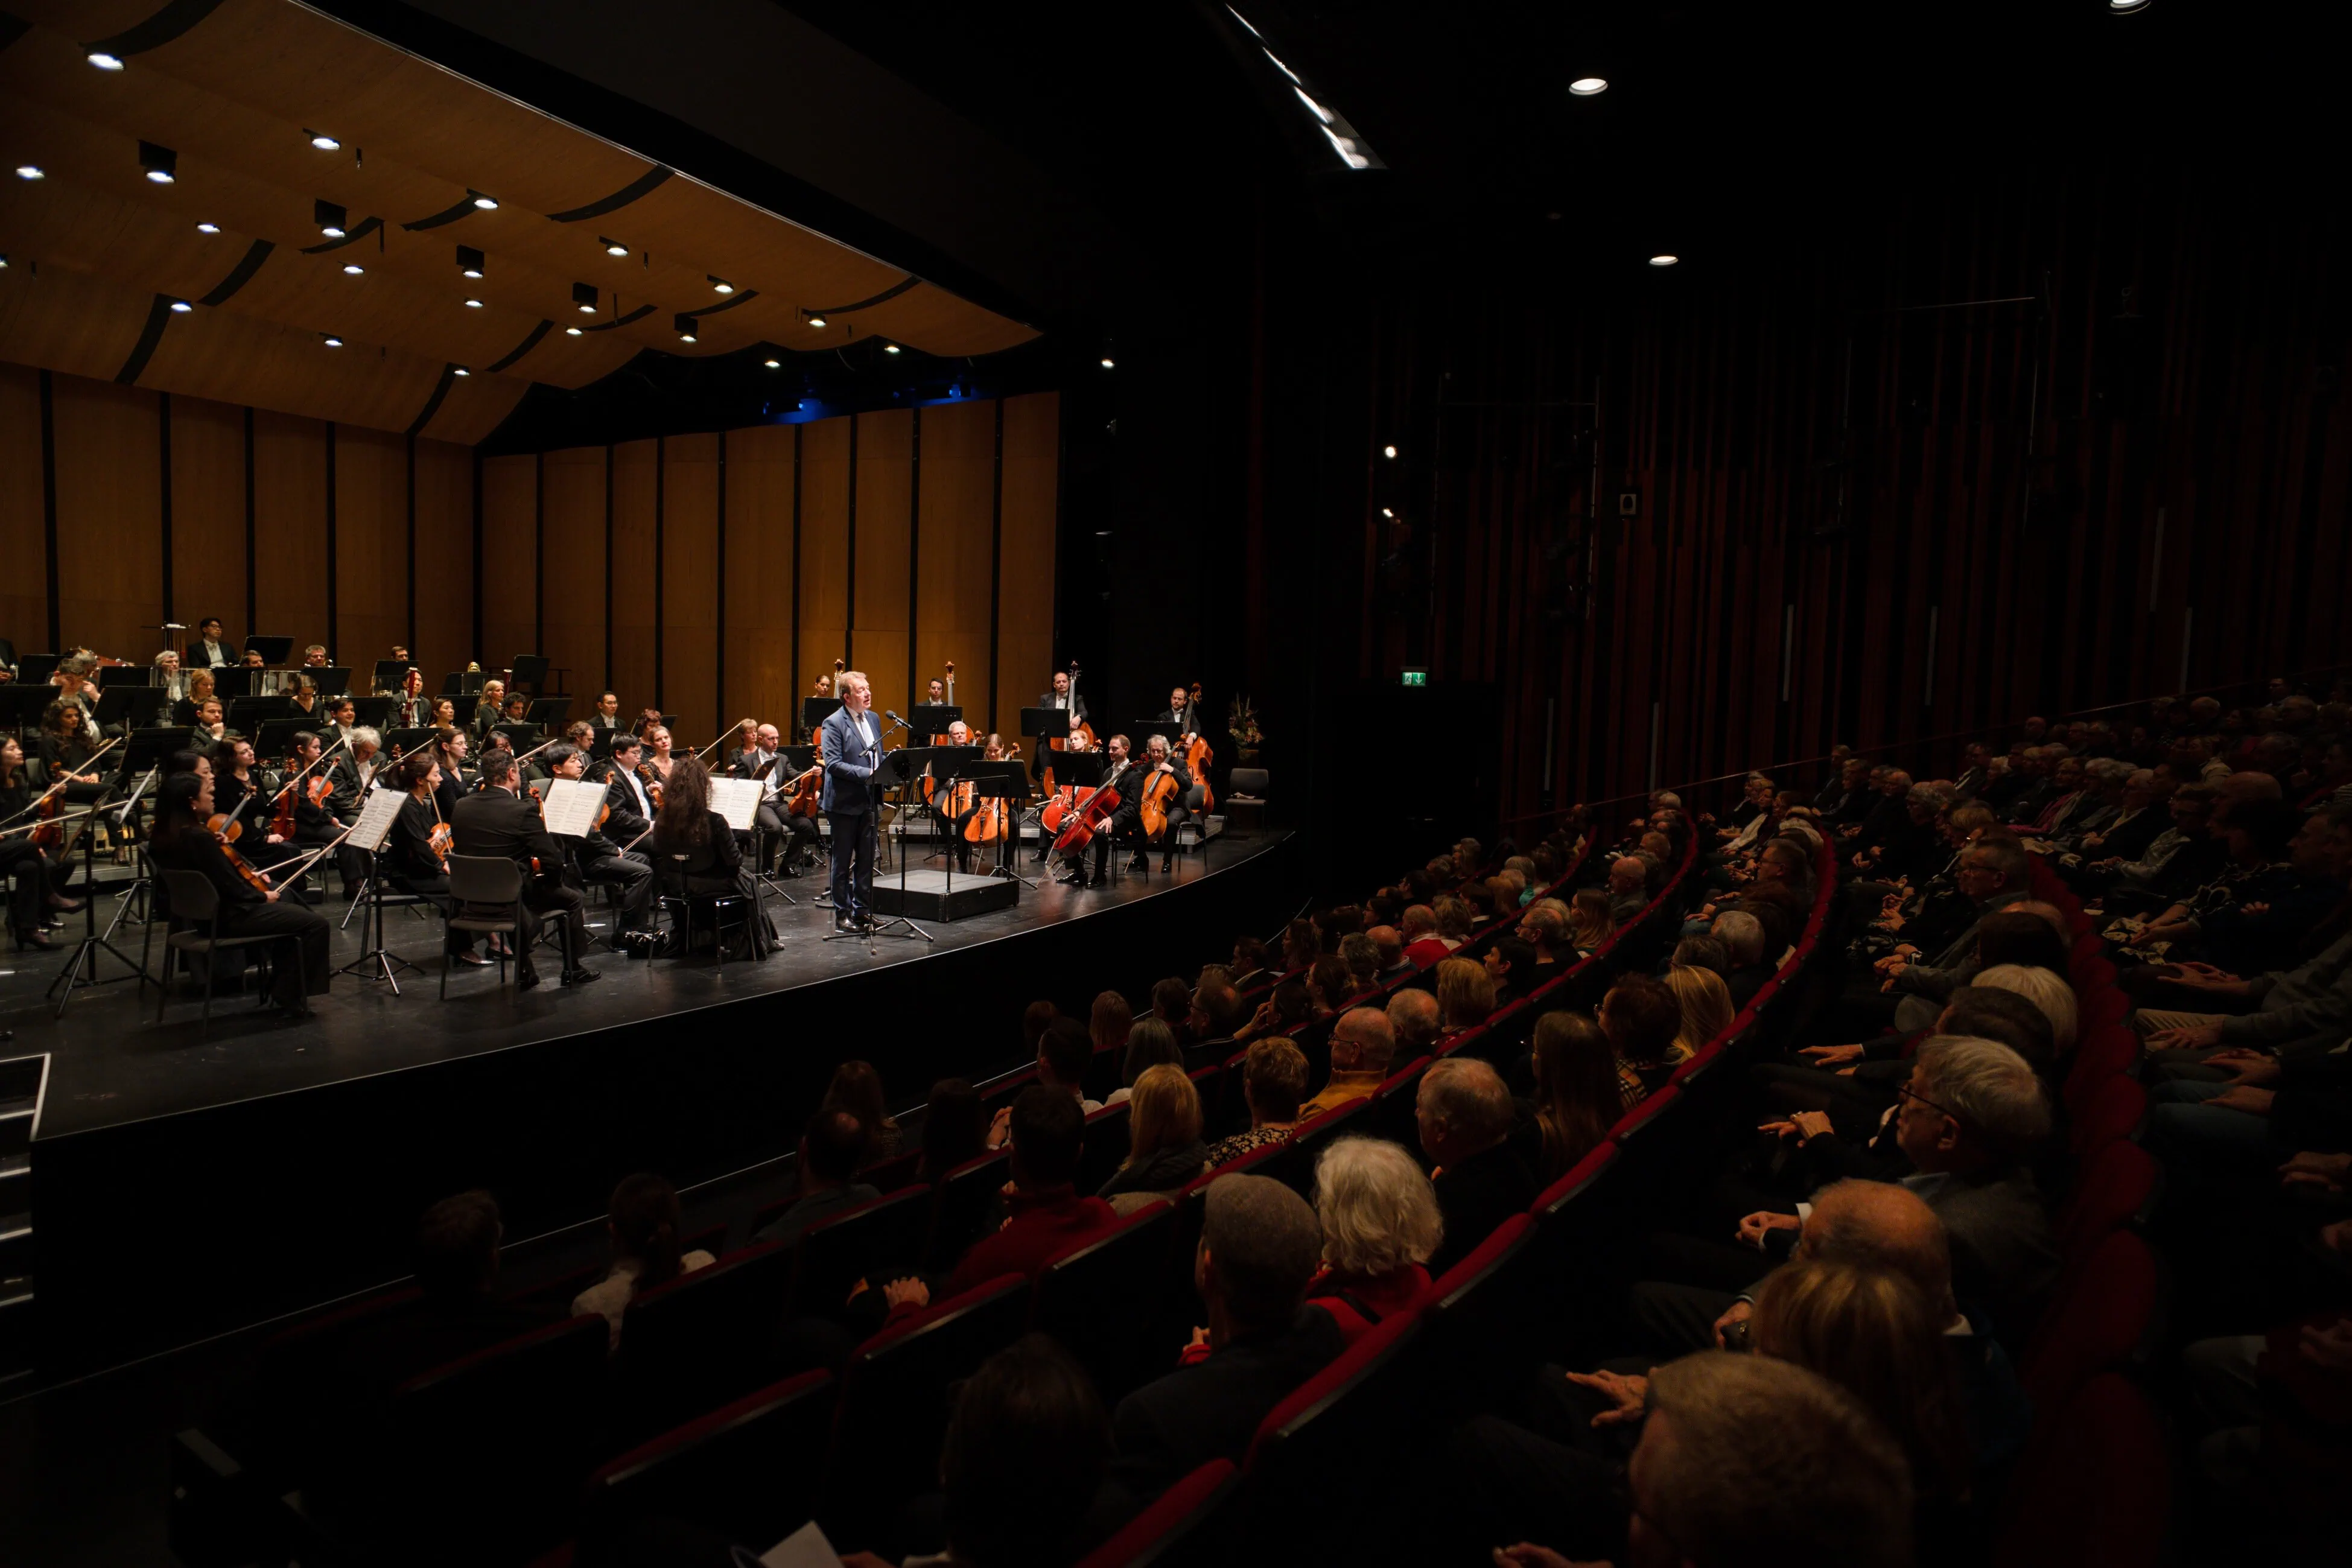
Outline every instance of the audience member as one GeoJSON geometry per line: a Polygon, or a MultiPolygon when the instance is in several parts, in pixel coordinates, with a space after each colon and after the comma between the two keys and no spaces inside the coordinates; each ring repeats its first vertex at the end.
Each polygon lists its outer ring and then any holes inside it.
{"type": "Polygon", "coordinates": [[[1391,1062],[1402,1067],[1434,1052],[1444,1031],[1438,1001],[1433,991],[1406,988],[1391,997],[1384,1012],[1391,1024],[1392,1045],[1391,1062]]]}
{"type": "Polygon", "coordinates": [[[1102,1103],[1114,1104],[1128,1101],[1142,1074],[1155,1065],[1172,1064],[1181,1071],[1184,1054],[1174,1034],[1161,1019],[1155,1017],[1136,1021],[1129,1029],[1121,1069],[1122,1086],[1112,1091],[1102,1103]]]}
{"type": "Polygon", "coordinates": [[[819,1109],[807,1124],[799,1146],[797,1197],[788,1209],[753,1234],[755,1244],[793,1239],[812,1225],[880,1197],[877,1188],[853,1179],[868,1149],[867,1128],[854,1113],[829,1104],[819,1109]]]}
{"type": "Polygon", "coordinates": [[[1144,1070],[1134,1086],[1130,1121],[1130,1152],[1097,1195],[1106,1199],[1129,1195],[1161,1196],[1178,1190],[1203,1172],[1208,1159],[1202,1137],[1202,1117],[1199,1093],[1180,1063],[1162,1062],[1144,1070]]]}
{"type": "Polygon", "coordinates": [[[1596,1019],[1615,1051],[1622,1107],[1628,1110],[1665,1082],[1683,1058],[1676,1047],[1683,1025],[1681,1003],[1673,990],[1657,979],[1640,974],[1622,976],[1604,996],[1596,1019]]]}
{"type": "Polygon", "coordinates": [[[1518,1134],[1522,1160],[1543,1185],[1557,1180],[1606,1140],[1622,1108],[1615,1054],[1601,1027],[1588,1016],[1567,1009],[1543,1014],[1535,1030],[1532,1058],[1536,1111],[1518,1134]]]}
{"type": "Polygon", "coordinates": [[[1388,1018],[1381,1009],[1367,1007],[1349,1009],[1335,1022],[1328,1039],[1331,1070],[1324,1087],[1300,1109],[1299,1119],[1303,1122],[1374,1092],[1386,1079],[1393,1056],[1395,1038],[1388,1018]]]}
{"type": "Polygon", "coordinates": [[[1416,1305],[1431,1285],[1426,1264],[1443,1241],[1444,1223],[1432,1183],[1402,1146],[1381,1139],[1350,1136],[1335,1140],[1316,1160],[1315,1209],[1322,1232],[1322,1267],[1307,1289],[1307,1301],[1329,1314],[1350,1344],[1378,1322],[1416,1305]]]}
{"type": "MultiPolygon", "coordinates": [[[[1037,1045],[1037,1083],[1063,1092],[1079,1104],[1082,1115],[1101,1108],[1099,1103],[1084,1098],[1083,1081],[1092,1055],[1092,1043],[1085,1030],[1070,1019],[1056,1019],[1045,1030],[1037,1045]]],[[[988,1147],[1003,1147],[1010,1134],[1011,1107],[999,1110],[989,1131],[988,1147]]]]}
{"type": "Polygon", "coordinates": [[[871,1062],[853,1059],[837,1066],[826,1092],[825,1103],[851,1112],[867,1130],[866,1159],[877,1161],[895,1157],[901,1150],[901,1134],[897,1121],[887,1113],[882,1080],[871,1062]]]}
{"type": "Polygon", "coordinates": [[[950,1170],[985,1152],[988,1122],[983,1100],[971,1082],[959,1077],[936,1081],[928,1098],[921,1132],[921,1154],[915,1178],[925,1183],[936,1183],[950,1170]]]}
{"type": "Polygon", "coordinates": [[[571,1302],[572,1316],[601,1314],[608,1321],[611,1350],[619,1347],[625,1310],[636,1294],[716,1262],[712,1253],[698,1249],[680,1253],[682,1223],[677,1196],[670,1184],[657,1174],[641,1173],[624,1178],[614,1188],[608,1207],[606,1231],[613,1256],[611,1270],[602,1281],[581,1291],[571,1302]]]}
{"type": "Polygon", "coordinates": [[[1664,977],[1664,984],[1674,996],[1679,1008],[1680,1024],[1668,1053],[1677,1061],[1685,1060],[1727,1031],[1735,1015],[1728,988],[1719,973],[1709,967],[1675,967],[1664,977]]]}
{"type": "Polygon", "coordinates": [[[1436,968],[1436,995],[1444,1030],[1450,1035],[1483,1024],[1496,1007],[1494,984],[1484,967],[1475,960],[1454,957],[1442,961],[1436,968]]]}
{"type": "Polygon", "coordinates": [[[1492,1066],[1474,1058],[1458,1056],[1438,1060],[1423,1075],[1415,1105],[1422,1148],[1434,1167],[1433,1184],[1444,1223],[1444,1246],[1431,1264],[1439,1274],[1469,1253],[1508,1216],[1526,1211],[1537,1195],[1537,1183],[1509,1143],[1515,1115],[1509,1092],[1492,1066]]]}
{"type": "Polygon", "coordinates": [[[1207,1151],[1208,1165],[1219,1167],[1255,1150],[1287,1140],[1298,1119],[1307,1083],[1307,1064],[1304,1054],[1289,1040],[1278,1037],[1252,1043],[1243,1064],[1243,1091],[1251,1123],[1249,1130],[1223,1139],[1207,1151]]]}
{"type": "Polygon", "coordinates": [[[1066,1351],[1045,1334],[1031,1333],[988,1358],[958,1386],[939,1466],[948,1563],[956,1568],[1056,1568],[1077,1560],[1087,1544],[1087,1504],[1102,1481],[1111,1444],[1110,1426],[1091,1380],[1066,1351]]]}

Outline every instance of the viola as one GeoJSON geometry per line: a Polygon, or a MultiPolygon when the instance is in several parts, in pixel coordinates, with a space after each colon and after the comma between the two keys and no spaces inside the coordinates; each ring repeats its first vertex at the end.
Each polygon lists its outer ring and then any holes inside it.
{"type": "Polygon", "coordinates": [[[297,833],[296,814],[297,792],[291,789],[281,789],[277,797],[276,807],[270,821],[269,831],[282,841],[291,841],[297,833]]]}

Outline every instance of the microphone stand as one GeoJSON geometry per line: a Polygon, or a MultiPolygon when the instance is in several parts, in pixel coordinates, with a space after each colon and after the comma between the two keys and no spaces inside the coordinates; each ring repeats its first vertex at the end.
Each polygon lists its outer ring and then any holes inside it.
{"type": "MultiPolygon", "coordinates": [[[[907,800],[912,781],[905,777],[897,780],[900,797],[898,818],[899,835],[895,851],[898,872],[901,915],[869,925],[868,936],[889,935],[906,939],[920,938],[929,944],[937,939],[902,913],[907,907],[907,881],[908,864],[904,820],[908,810],[907,800]]],[[[912,734],[910,727],[894,713],[885,710],[885,715],[896,727],[912,734]]]]}

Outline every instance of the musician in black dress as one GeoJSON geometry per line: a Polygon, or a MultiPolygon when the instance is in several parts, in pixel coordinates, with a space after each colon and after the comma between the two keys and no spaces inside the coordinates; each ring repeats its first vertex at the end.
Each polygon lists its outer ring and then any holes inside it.
{"type": "Polygon", "coordinates": [[[773,946],[774,935],[761,906],[735,833],[724,817],[710,809],[709,774],[699,759],[690,755],[673,759],[654,829],[645,846],[663,884],[690,896],[714,894],[739,896],[750,902],[753,915],[747,925],[749,956],[763,958],[773,946]]]}
{"type": "Polygon", "coordinates": [[[295,950],[294,962],[282,955],[276,963],[271,997],[284,1016],[308,1017],[309,998],[326,994],[330,980],[330,928],[324,917],[313,910],[283,899],[276,888],[257,888],[236,869],[205,823],[215,812],[214,782],[208,771],[174,773],[163,783],[149,853],[159,867],[197,873],[212,884],[221,905],[221,934],[225,936],[282,936],[295,950]]]}
{"type": "Polygon", "coordinates": [[[13,735],[0,737],[0,883],[13,882],[7,922],[16,950],[52,948],[43,930],[48,911],[77,912],[82,904],[58,893],[51,883],[58,869],[51,857],[59,856],[76,823],[58,822],[52,831],[58,842],[52,850],[36,842],[31,809],[42,792],[31,788],[21,746],[13,735]]]}
{"type": "MultiPolygon", "coordinates": [[[[435,842],[436,831],[445,826],[445,819],[436,807],[443,780],[433,746],[425,746],[409,755],[399,767],[398,785],[407,796],[390,830],[379,869],[400,889],[430,901],[446,913],[451,907],[444,852],[435,842]]],[[[482,967],[490,961],[476,952],[473,935],[452,930],[445,938],[445,953],[454,962],[482,967]]]]}

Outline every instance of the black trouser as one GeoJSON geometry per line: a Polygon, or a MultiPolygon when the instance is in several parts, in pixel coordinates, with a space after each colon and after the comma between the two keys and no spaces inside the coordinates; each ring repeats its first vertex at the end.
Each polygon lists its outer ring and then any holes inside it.
{"type": "MultiPolygon", "coordinates": [[[[446,915],[457,913],[457,907],[449,894],[449,883],[446,874],[423,875],[386,872],[379,865],[378,873],[390,879],[393,884],[432,904],[446,915]]],[[[451,930],[445,936],[445,952],[451,955],[472,952],[477,938],[470,933],[451,930]]]]}
{"type": "Polygon", "coordinates": [[[830,888],[836,922],[870,918],[870,898],[876,846],[877,814],[869,811],[849,812],[829,811],[827,815],[832,835],[830,888]]]}
{"type": "Polygon", "coordinates": [[[619,888],[620,928],[625,931],[651,929],[650,913],[656,889],[650,862],[643,854],[632,852],[615,855],[580,854],[577,862],[583,882],[594,884],[610,884],[619,888]]]}
{"type": "Polygon", "coordinates": [[[306,997],[325,994],[329,988],[331,928],[326,919],[313,909],[281,900],[278,902],[233,904],[222,909],[222,931],[227,936],[282,936],[293,938],[299,949],[299,960],[289,964],[281,946],[276,950],[272,1000],[283,1007],[301,1007],[306,997]]]}
{"type": "Polygon", "coordinates": [[[49,865],[41,849],[28,841],[29,834],[18,834],[0,841],[0,880],[14,876],[15,885],[11,897],[9,920],[12,930],[20,935],[29,935],[39,930],[46,916],[49,865]]]}

